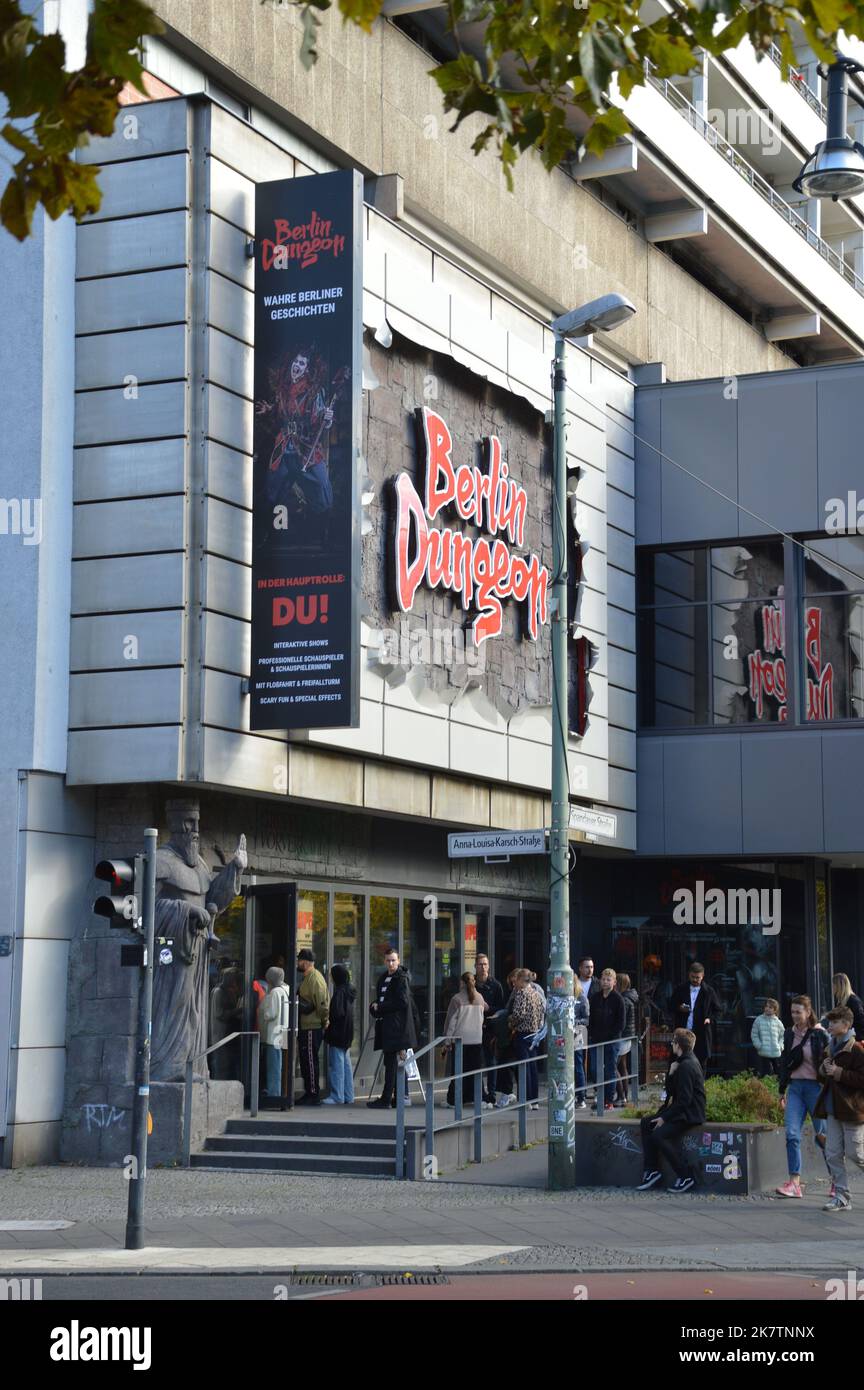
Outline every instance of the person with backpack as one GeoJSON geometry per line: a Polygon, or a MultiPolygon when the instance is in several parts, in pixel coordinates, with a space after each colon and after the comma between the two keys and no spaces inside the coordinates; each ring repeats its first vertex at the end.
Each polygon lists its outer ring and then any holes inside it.
{"type": "Polygon", "coordinates": [[[324,1037],[328,1047],[328,1071],[330,1083],[330,1094],[322,1103],[326,1105],[344,1104],[351,1105],[354,1101],[353,1073],[351,1065],[350,1050],[354,1037],[354,1007],[356,999],[356,989],[351,985],[349,971],[344,965],[336,963],[331,967],[330,976],[334,987],[330,1002],[329,1021],[324,1037]]]}
{"type": "Polygon", "coordinates": [[[819,1024],[809,995],[797,995],[791,1002],[792,1027],[785,1030],[782,1052],[779,1065],[779,1090],[785,1117],[788,1180],[776,1189],[777,1195],[786,1198],[799,1199],[803,1197],[801,1178],[801,1135],[807,1115],[811,1117],[816,1143],[824,1152],[826,1140],[826,1119],[815,1117],[815,1108],[820,1094],[819,1069],[828,1045],[828,1034],[819,1024]]]}

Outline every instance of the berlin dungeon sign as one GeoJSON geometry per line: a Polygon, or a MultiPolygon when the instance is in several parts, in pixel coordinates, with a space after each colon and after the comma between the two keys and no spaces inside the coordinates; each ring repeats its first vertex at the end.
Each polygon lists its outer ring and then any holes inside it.
{"type": "Polygon", "coordinates": [[[356,726],[359,721],[359,591],[361,515],[360,488],[362,308],[362,176],[345,171],[258,184],[256,189],[253,528],[250,723],[252,731],[356,726]]]}

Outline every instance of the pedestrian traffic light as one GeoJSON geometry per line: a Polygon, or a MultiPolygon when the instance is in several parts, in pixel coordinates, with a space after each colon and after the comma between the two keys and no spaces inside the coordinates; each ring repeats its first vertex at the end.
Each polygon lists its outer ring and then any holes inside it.
{"type": "Polygon", "coordinates": [[[110,895],[97,898],[93,909],[95,914],[108,918],[112,926],[125,928],[137,931],[143,929],[143,905],[144,855],[136,855],[132,860],[102,861],[96,866],[95,877],[111,885],[110,895]]]}

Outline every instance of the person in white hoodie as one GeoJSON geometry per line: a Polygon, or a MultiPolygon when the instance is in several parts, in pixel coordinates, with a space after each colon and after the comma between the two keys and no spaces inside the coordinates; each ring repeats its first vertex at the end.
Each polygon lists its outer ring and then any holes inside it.
{"type": "MultiPolygon", "coordinates": [[[[461,977],[460,988],[450,1001],[445,1021],[444,1034],[446,1041],[444,1051],[451,1051],[450,1073],[452,1078],[455,1070],[455,1041],[458,1037],[462,1042],[462,1072],[480,1071],[483,1066],[483,1021],[487,1006],[486,1001],[476,988],[474,974],[466,971],[461,977]]],[[[463,1103],[473,1105],[475,1076],[471,1075],[462,1080],[463,1103]]],[[[447,1095],[447,1106],[453,1106],[455,1097],[455,1081],[451,1079],[447,1095]]],[[[491,1103],[484,1102],[483,1109],[492,1109],[491,1103]]]]}
{"type": "Polygon", "coordinates": [[[284,981],[284,969],[274,966],[267,970],[265,978],[269,991],[260,1004],[258,1012],[259,1030],[266,1060],[265,1083],[265,1092],[270,1098],[282,1095],[282,1027],[288,1023],[290,992],[284,981]]]}

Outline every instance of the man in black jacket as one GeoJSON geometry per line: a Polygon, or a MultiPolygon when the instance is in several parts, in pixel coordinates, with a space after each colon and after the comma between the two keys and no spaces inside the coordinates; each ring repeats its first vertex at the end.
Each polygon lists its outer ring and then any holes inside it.
{"type": "Polygon", "coordinates": [[[721,1008],[717,994],[704,980],[705,970],[702,964],[693,961],[689,969],[689,981],[677,987],[673,992],[670,1003],[674,1028],[683,1028],[693,1032],[696,1039],[694,1054],[705,1071],[712,1052],[712,1034],[713,1022],[721,1008]]]}
{"type": "MultiPolygon", "coordinates": [[[[598,1057],[602,1051],[604,1083],[604,1106],[606,1110],[612,1109],[616,1091],[616,1068],[618,1052],[617,1041],[624,1036],[626,1020],[626,1006],[624,1000],[615,987],[617,976],[614,970],[607,968],[601,973],[599,990],[591,990],[589,1006],[588,1037],[589,1047],[593,1044],[603,1044],[591,1048],[595,1068],[599,1067],[598,1057]]],[[[595,1078],[600,1073],[595,1071],[595,1078]]]]}
{"type": "Polygon", "coordinates": [[[394,1095],[399,1053],[418,1045],[408,972],[400,964],[398,952],[390,949],[384,957],[385,972],[378,980],[375,1000],[370,1006],[370,1013],[375,1019],[374,1047],[384,1054],[385,1073],[383,1090],[379,1099],[367,1102],[368,1108],[388,1108],[395,1103],[394,1095]]]}
{"type": "Polygon", "coordinates": [[[665,1158],[677,1177],[669,1192],[685,1193],[694,1186],[694,1180],[684,1167],[677,1142],[686,1131],[705,1122],[705,1092],[702,1068],[694,1054],[695,1036],[691,1030],[679,1028],[673,1033],[672,1050],[675,1058],[667,1074],[665,1101],[655,1116],[643,1118],[640,1123],[644,1160],[644,1173],[637,1190],[646,1192],[661,1181],[660,1158],[665,1158]]]}
{"type": "MultiPolygon", "coordinates": [[[[503,986],[491,976],[488,956],[482,953],[477,955],[475,963],[475,988],[488,1006],[484,1019],[483,1042],[482,1041],[484,1066],[491,1068],[495,1065],[495,1058],[492,1035],[484,1023],[487,1018],[503,1009],[505,1005],[503,986]]],[[[495,1104],[496,1080],[496,1072],[490,1071],[484,1074],[483,1102],[495,1104]]]]}

